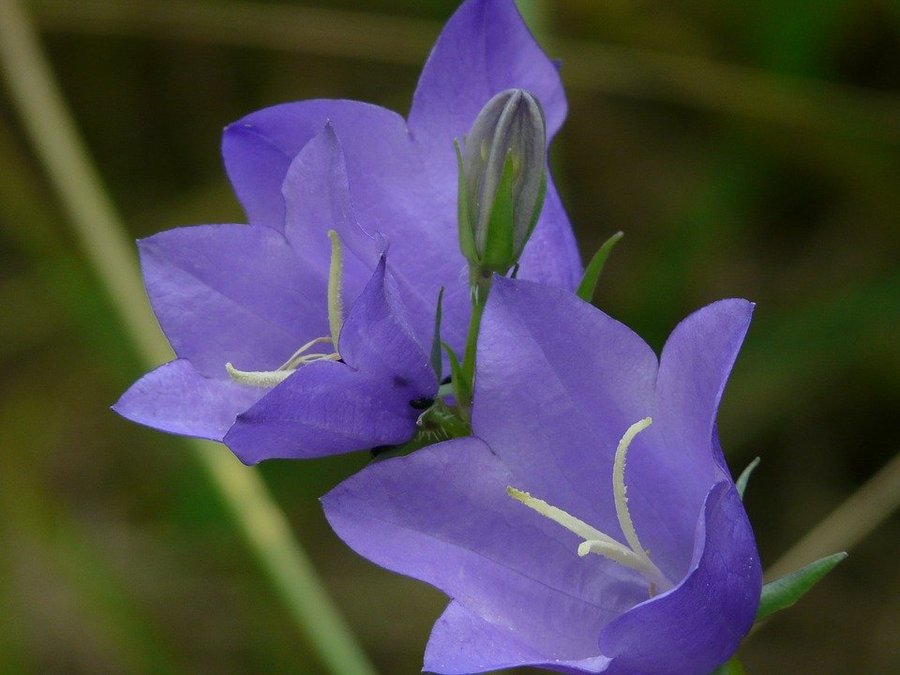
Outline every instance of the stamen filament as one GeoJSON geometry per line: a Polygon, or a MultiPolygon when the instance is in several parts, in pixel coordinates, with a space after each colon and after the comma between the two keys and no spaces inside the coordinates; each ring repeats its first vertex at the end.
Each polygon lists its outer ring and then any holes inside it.
{"type": "Polygon", "coordinates": [[[625,547],[607,535],[561,509],[551,505],[545,501],[534,497],[527,492],[508,486],[507,493],[513,498],[532,509],[541,515],[550,519],[585,540],[592,540],[604,542],[610,546],[619,548],[628,551],[625,547]]]}
{"type": "Polygon", "coordinates": [[[614,460],[613,475],[613,487],[616,512],[619,523],[626,540],[633,551],[644,557],[649,561],[649,555],[640,542],[633,524],[628,507],[627,489],[624,478],[624,474],[627,451],[636,435],[651,425],[652,421],[651,417],[646,417],[631,425],[624,434],[618,445],[614,460]]]}
{"type": "Polygon", "coordinates": [[[288,378],[295,371],[289,370],[263,371],[244,371],[237,369],[229,362],[224,365],[226,370],[231,379],[240,384],[257,387],[265,387],[270,388],[279,384],[288,378]]]}
{"type": "Polygon", "coordinates": [[[315,354],[311,354],[304,357],[304,353],[317,344],[326,343],[333,343],[333,338],[329,336],[325,336],[311,340],[296,350],[294,354],[283,364],[276,369],[277,371],[288,370],[293,370],[299,365],[309,362],[311,356],[321,357],[326,355],[315,354]]]}
{"type": "Polygon", "coordinates": [[[336,230],[329,230],[328,235],[331,241],[331,257],[327,288],[327,306],[330,335],[313,339],[303,345],[293,353],[289,359],[273,371],[246,371],[235,368],[230,362],[225,364],[226,371],[232,380],[240,384],[257,387],[272,388],[284,381],[300,367],[318,361],[326,360],[339,361],[341,357],[337,350],[338,337],[343,323],[342,286],[342,251],[340,238],[336,230]],[[323,343],[331,343],[334,350],[330,353],[306,353],[311,347],[323,343]]]}
{"type": "Polygon", "coordinates": [[[331,256],[328,280],[327,298],[328,318],[330,334],[336,346],[343,320],[342,285],[342,249],[339,234],[334,230],[329,230],[328,235],[331,241],[331,256]]]}
{"type": "Polygon", "coordinates": [[[616,513],[620,527],[627,541],[627,546],[559,508],[532,496],[527,492],[508,486],[506,491],[510,496],[541,515],[550,519],[583,539],[577,550],[578,556],[583,557],[591,553],[597,554],[640,573],[649,583],[649,593],[652,598],[659,589],[666,590],[672,587],[671,583],[651,560],[647,551],[640,543],[629,512],[624,473],[627,450],[637,434],[649,427],[652,422],[651,418],[647,417],[630,426],[618,444],[613,467],[613,488],[616,513]]]}

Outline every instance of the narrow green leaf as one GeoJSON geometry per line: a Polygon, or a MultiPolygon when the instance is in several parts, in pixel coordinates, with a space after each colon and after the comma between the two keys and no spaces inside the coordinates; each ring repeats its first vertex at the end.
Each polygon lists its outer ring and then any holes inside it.
{"type": "Polygon", "coordinates": [[[737,657],[732,657],[727,663],[723,664],[711,673],[711,675],[745,675],[745,670],[737,657]]]}
{"type": "Polygon", "coordinates": [[[591,302],[599,279],[600,274],[611,251],[615,245],[625,234],[621,231],[614,234],[602,244],[589,263],[586,269],[582,279],[576,292],[581,299],[587,302],[591,302]]]}
{"type": "Polygon", "coordinates": [[[792,606],[839,563],[847,557],[847,552],[841,552],[818,560],[800,569],[763,586],[760,604],[757,614],[756,621],[760,621],[777,612],[792,606]]]}
{"type": "Polygon", "coordinates": [[[467,190],[465,179],[461,152],[458,139],[453,141],[457,159],[458,171],[458,233],[461,252],[470,263],[478,258],[472,223],[470,221],[467,190]]]}
{"type": "Polygon", "coordinates": [[[442,371],[441,338],[440,334],[442,318],[442,301],[445,287],[441,286],[439,293],[436,308],[433,338],[430,356],[431,364],[434,371],[439,386],[443,378],[442,371]]]}
{"type": "Polygon", "coordinates": [[[452,384],[454,389],[454,394],[458,405],[464,405],[471,401],[471,384],[464,376],[462,367],[457,356],[451,347],[447,343],[442,343],[443,348],[447,354],[450,363],[452,384]]]}
{"type": "Polygon", "coordinates": [[[744,494],[747,484],[752,473],[759,464],[761,460],[760,457],[756,457],[743,471],[738,478],[735,484],[741,499],[743,499],[744,494]]]}

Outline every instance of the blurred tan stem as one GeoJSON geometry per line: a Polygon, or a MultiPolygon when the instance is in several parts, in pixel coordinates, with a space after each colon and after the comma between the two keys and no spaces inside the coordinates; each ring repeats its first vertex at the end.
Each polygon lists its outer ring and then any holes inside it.
{"type": "Polygon", "coordinates": [[[900,506],[900,454],[898,454],[873,477],[823,520],[767,570],[767,580],[776,579],[826,555],[851,549],[874,530],[900,506]]]}
{"type": "MultiPolygon", "coordinates": [[[[130,339],[148,368],[170,359],[171,351],[150,312],[134,255],[134,248],[108,196],[53,76],[30,21],[18,0],[0,0],[0,60],[12,102],[40,161],[58,194],[88,259],[104,285],[130,339]]],[[[271,497],[257,471],[240,465],[225,449],[212,443],[192,440],[186,441],[193,450],[296,623],[330,669],[335,673],[366,674],[375,672],[324,589],[303,549],[292,535],[286,519],[271,497]]]]}

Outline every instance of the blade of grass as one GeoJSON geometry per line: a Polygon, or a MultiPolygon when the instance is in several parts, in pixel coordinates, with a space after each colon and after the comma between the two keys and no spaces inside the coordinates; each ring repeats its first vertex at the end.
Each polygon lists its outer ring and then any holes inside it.
{"type": "MultiPolygon", "coordinates": [[[[12,101],[40,161],[61,199],[88,259],[104,285],[128,335],[148,367],[169,359],[172,355],[148,308],[131,244],[93,166],[39,44],[34,28],[17,0],[0,0],[0,59],[12,101]]],[[[372,668],[321,583],[300,543],[292,536],[285,516],[273,501],[257,471],[243,467],[222,448],[206,442],[186,440],[216,486],[235,521],[303,634],[308,637],[322,659],[335,673],[374,673],[372,668]]]]}

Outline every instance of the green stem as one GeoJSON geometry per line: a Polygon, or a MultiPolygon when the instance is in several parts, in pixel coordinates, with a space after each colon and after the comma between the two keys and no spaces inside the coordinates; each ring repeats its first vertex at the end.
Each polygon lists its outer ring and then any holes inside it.
{"type": "MultiPolygon", "coordinates": [[[[462,375],[467,386],[463,389],[458,387],[457,391],[467,391],[469,395],[473,392],[477,343],[483,313],[492,283],[492,274],[482,274],[476,270],[470,270],[470,287],[472,291],[472,307],[462,367],[462,375]]],[[[464,414],[464,418],[468,420],[472,401],[469,397],[468,400],[457,401],[464,414]]]]}
{"type": "MultiPolygon", "coordinates": [[[[0,0],[0,59],[12,101],[38,157],[58,193],[86,255],[106,289],[138,354],[149,367],[170,359],[172,354],[147,304],[132,245],[123,228],[56,83],[30,20],[17,0],[0,0]]],[[[286,519],[271,497],[258,472],[241,465],[215,444],[190,439],[188,442],[292,617],[332,672],[366,675],[375,672],[335,607],[301,546],[292,536],[286,519]]]]}

